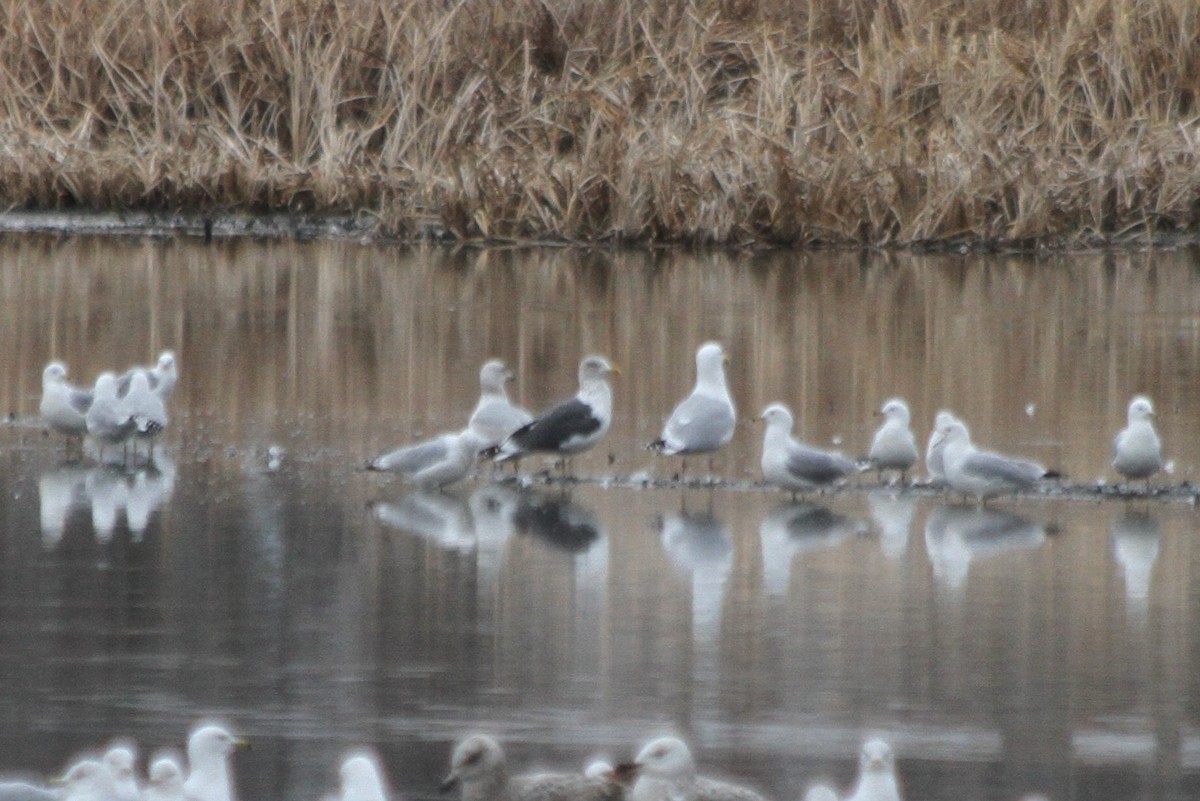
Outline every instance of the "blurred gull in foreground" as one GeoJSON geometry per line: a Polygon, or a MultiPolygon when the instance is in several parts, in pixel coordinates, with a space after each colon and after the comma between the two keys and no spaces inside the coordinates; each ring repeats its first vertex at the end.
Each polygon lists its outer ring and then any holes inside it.
{"type": "Polygon", "coordinates": [[[177,757],[169,753],[158,754],[151,762],[148,771],[148,781],[143,793],[143,801],[182,801],[184,777],[183,769],[177,757]]]}
{"type": "Polygon", "coordinates": [[[370,753],[363,752],[349,756],[343,761],[339,771],[341,785],[339,794],[335,797],[337,801],[386,801],[389,797],[381,768],[376,757],[370,753]]]}
{"type": "Polygon", "coordinates": [[[1125,478],[1129,480],[1145,479],[1148,490],[1151,476],[1163,468],[1161,441],[1153,425],[1154,412],[1150,400],[1142,395],[1131,400],[1127,413],[1127,426],[1116,435],[1113,442],[1113,468],[1125,478]]]}
{"type": "Polygon", "coordinates": [[[244,744],[222,727],[214,723],[196,727],[189,737],[187,745],[189,772],[183,788],[185,797],[190,801],[234,801],[235,795],[229,760],[234,751],[244,744]]]}
{"type": "Polygon", "coordinates": [[[639,777],[629,797],[634,801],[765,801],[764,797],[745,787],[697,775],[697,768],[689,748],[681,739],[667,736],[653,740],[642,748],[635,761],[639,777]]]}
{"type": "Polygon", "coordinates": [[[915,438],[910,428],[910,411],[903,400],[896,398],[886,402],[879,412],[885,417],[885,421],[875,434],[867,457],[873,467],[877,470],[881,481],[885,470],[893,470],[897,472],[901,483],[905,481],[908,470],[916,463],[918,456],[915,438]]]}
{"type": "Polygon", "coordinates": [[[624,797],[624,788],[612,779],[587,777],[582,774],[537,774],[516,776],[510,778],[504,753],[498,742],[488,735],[476,734],[459,741],[452,751],[450,771],[442,785],[443,793],[458,788],[460,801],[618,801],[624,797]]]}
{"type": "MultiPolygon", "coordinates": [[[[696,384],[691,394],[676,407],[665,425],[660,438],[650,443],[647,448],[668,455],[712,454],[723,447],[732,439],[736,420],[736,412],[727,388],[724,367],[726,358],[720,344],[710,341],[700,347],[696,355],[696,384]]],[[[686,473],[686,458],[681,471],[686,473]]],[[[711,456],[708,469],[712,470],[711,456]]]]}
{"type": "Polygon", "coordinates": [[[852,461],[839,453],[823,451],[800,443],[791,436],[793,421],[792,413],[783,404],[773,404],[765,409],[760,418],[766,422],[761,463],[764,480],[794,494],[831,484],[845,477],[859,472],[858,466],[852,461]]]}
{"type": "Polygon", "coordinates": [[[846,801],[900,801],[901,797],[895,773],[895,760],[893,752],[889,744],[881,739],[872,739],[863,744],[860,754],[858,779],[853,792],[846,801]]]}

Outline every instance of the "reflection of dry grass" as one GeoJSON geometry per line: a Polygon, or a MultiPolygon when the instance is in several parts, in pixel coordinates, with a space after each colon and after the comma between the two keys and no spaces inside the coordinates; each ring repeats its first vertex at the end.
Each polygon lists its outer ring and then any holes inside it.
{"type": "Polygon", "coordinates": [[[925,240],[1048,240],[1194,228],[1200,216],[1196,91],[1200,84],[1200,10],[1192,0],[811,0],[690,0],[460,0],[77,0],[2,0],[0,9],[0,201],[14,206],[286,209],[369,213],[384,232],[413,236],[430,223],[462,237],[587,240],[911,242],[925,240]]]}

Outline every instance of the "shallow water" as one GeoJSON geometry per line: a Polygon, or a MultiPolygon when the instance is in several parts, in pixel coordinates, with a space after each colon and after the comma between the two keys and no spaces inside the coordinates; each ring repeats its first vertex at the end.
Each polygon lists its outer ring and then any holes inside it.
{"type": "Polygon", "coordinates": [[[732,480],[756,477],[760,431],[752,419],[768,401],[788,401],[806,438],[861,453],[876,423],[870,413],[891,394],[908,398],[921,441],[938,407],[962,413],[979,443],[1045,460],[1081,483],[1107,479],[1108,446],[1135,391],[1153,395],[1176,482],[1191,481],[1200,462],[1200,275],[1192,252],[992,260],[850,254],[723,256],[491,252],[409,253],[371,246],[243,241],[206,247],[188,241],[24,238],[0,239],[0,402],[15,421],[0,429],[0,771],[45,774],[117,734],[136,737],[144,751],[178,745],[197,716],[223,716],[255,743],[236,763],[243,799],[314,799],[334,784],[338,754],[358,743],[379,748],[398,791],[432,798],[454,737],[476,727],[499,734],[519,767],[576,768],[595,752],[625,759],[641,740],[670,728],[688,736],[703,767],[744,778],[777,799],[799,798],[811,778],[851,782],[858,742],[876,731],[893,741],[908,799],[1013,799],[1032,791],[1057,799],[1195,798],[1200,792],[1196,511],[1184,503],[1006,499],[981,512],[944,498],[865,489],[791,503],[784,494],[744,489],[645,490],[594,485],[518,488],[483,478],[444,494],[414,494],[398,481],[359,470],[366,457],[418,436],[461,425],[476,399],[478,365],[500,355],[516,370],[515,395],[534,409],[571,394],[579,355],[601,350],[624,369],[615,386],[616,423],[602,446],[574,464],[583,476],[672,475],[680,465],[642,449],[692,381],[694,347],[709,337],[725,342],[742,425],[715,472],[732,480]],[[170,428],[153,467],[70,464],[35,422],[42,366],[51,357],[66,359],[77,382],[171,347],[182,363],[170,428]],[[278,469],[268,468],[269,446],[285,449],[278,469]]]}

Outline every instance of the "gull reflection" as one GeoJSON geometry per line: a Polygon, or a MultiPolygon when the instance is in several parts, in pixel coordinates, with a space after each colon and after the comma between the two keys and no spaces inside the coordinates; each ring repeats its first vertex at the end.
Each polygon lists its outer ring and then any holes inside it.
{"type": "Polygon", "coordinates": [[[1160,548],[1161,534],[1159,522],[1147,512],[1127,511],[1121,518],[1113,520],[1110,530],[1113,557],[1123,569],[1128,610],[1136,614],[1144,614],[1147,607],[1153,570],[1160,548]]]}
{"type": "Polygon", "coordinates": [[[1045,527],[1023,517],[1007,512],[988,508],[965,505],[937,506],[929,515],[925,528],[925,544],[935,577],[941,584],[957,589],[965,586],[971,561],[1012,550],[1037,549],[1045,539],[1045,527]]]}
{"type": "MultiPolygon", "coordinates": [[[[718,673],[718,651],[721,617],[726,586],[733,564],[733,545],[728,527],[711,513],[681,513],[664,516],[660,522],[663,547],[674,566],[691,576],[692,633],[694,658],[693,676],[699,687],[713,691],[718,673]]],[[[696,701],[701,702],[707,693],[696,692],[696,701]]]]}
{"type": "Polygon", "coordinates": [[[133,540],[139,541],[147,528],[151,516],[167,502],[173,493],[176,469],[173,462],[160,453],[153,462],[149,462],[133,471],[114,465],[97,465],[86,467],[75,465],[57,467],[43,473],[39,479],[40,523],[44,547],[52,548],[62,539],[68,519],[74,509],[89,507],[94,535],[99,542],[111,541],[123,512],[133,540]]]}
{"type": "Polygon", "coordinates": [[[910,530],[916,507],[916,499],[910,495],[887,491],[877,491],[868,494],[867,500],[871,516],[879,532],[881,552],[887,557],[894,559],[901,557],[906,552],[910,530]]]}
{"type": "Polygon", "coordinates": [[[513,520],[515,528],[520,533],[529,535],[558,549],[574,554],[586,553],[601,537],[601,531],[595,515],[591,510],[561,495],[546,495],[530,490],[522,492],[513,520]]]}
{"type": "Polygon", "coordinates": [[[50,548],[57,544],[62,538],[71,511],[86,504],[87,500],[85,485],[90,469],[85,467],[68,465],[55,468],[44,472],[39,478],[40,525],[44,546],[50,548]]]}
{"type": "Polygon", "coordinates": [[[389,527],[428,539],[441,548],[461,552],[470,551],[476,544],[474,525],[469,505],[457,496],[433,490],[417,490],[395,503],[378,502],[371,505],[371,511],[376,520],[389,527]]]}
{"type": "Polygon", "coordinates": [[[520,491],[508,486],[499,484],[485,484],[474,491],[468,501],[475,533],[477,552],[477,570],[480,590],[497,587],[508,543],[515,530],[514,518],[520,503],[520,491]]]}
{"type": "Polygon", "coordinates": [[[834,512],[823,506],[806,502],[776,504],[764,517],[760,525],[760,531],[764,576],[764,589],[770,596],[786,595],[789,585],[792,559],[797,553],[831,547],[867,531],[864,523],[834,512]]]}

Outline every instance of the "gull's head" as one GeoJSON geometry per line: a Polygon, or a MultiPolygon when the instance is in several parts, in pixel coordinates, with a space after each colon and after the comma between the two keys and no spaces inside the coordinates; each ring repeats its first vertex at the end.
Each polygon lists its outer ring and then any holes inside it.
{"type": "Polygon", "coordinates": [[[176,364],[174,353],[168,350],[162,352],[159,356],[157,362],[157,369],[161,372],[174,372],[176,364]]]}
{"type": "Polygon", "coordinates": [[[484,363],[481,368],[479,377],[481,389],[486,392],[499,392],[503,390],[505,384],[513,379],[513,373],[509,371],[504,362],[498,359],[493,359],[484,363]]]}
{"type": "Polygon", "coordinates": [[[222,726],[218,724],[207,724],[194,729],[189,737],[187,746],[188,758],[193,765],[200,764],[210,764],[214,762],[223,761],[236,749],[246,744],[238,739],[222,726]]]}
{"type": "Polygon", "coordinates": [[[461,740],[452,751],[450,771],[442,785],[442,790],[447,791],[460,784],[469,783],[504,769],[505,763],[505,756],[498,742],[490,736],[477,734],[461,740]]]}
{"type": "Polygon", "coordinates": [[[948,422],[937,428],[938,441],[947,445],[960,442],[970,444],[970,435],[965,423],[952,417],[948,422]]]}
{"type": "Polygon", "coordinates": [[[94,389],[94,394],[97,399],[115,399],[117,395],[117,383],[116,376],[111,372],[105,372],[98,375],[94,389]]]}
{"type": "Polygon", "coordinates": [[[103,755],[102,762],[115,780],[123,782],[128,781],[134,778],[136,755],[133,747],[126,743],[118,743],[111,746],[103,755]]]}
{"type": "Polygon", "coordinates": [[[127,396],[132,394],[136,398],[151,394],[149,376],[145,370],[137,369],[133,373],[130,380],[127,396]]]}
{"type": "Polygon", "coordinates": [[[603,758],[596,758],[588,763],[585,768],[584,773],[585,778],[596,780],[609,780],[613,778],[614,774],[614,766],[607,760],[603,758]]]}
{"type": "Polygon", "coordinates": [[[906,403],[902,399],[894,398],[887,401],[881,408],[880,413],[889,420],[897,420],[907,425],[910,421],[910,412],[906,403]]]}
{"type": "Polygon", "coordinates": [[[884,740],[876,738],[863,743],[860,753],[860,770],[864,773],[892,773],[894,769],[894,754],[889,744],[884,740]]]}
{"type": "Polygon", "coordinates": [[[65,382],[67,375],[67,367],[62,361],[52,361],[44,368],[43,377],[43,386],[65,382]]]}
{"type": "Polygon", "coordinates": [[[947,410],[940,410],[936,415],[934,423],[934,430],[940,430],[946,427],[957,419],[954,414],[947,410]]]}
{"type": "Polygon", "coordinates": [[[728,360],[719,342],[707,342],[700,347],[696,354],[696,363],[698,372],[716,371],[722,369],[728,360]]]}
{"type": "Polygon", "coordinates": [[[1155,415],[1152,404],[1149,398],[1145,396],[1137,396],[1131,402],[1128,408],[1128,423],[1151,420],[1155,415]]]}
{"type": "Polygon", "coordinates": [[[373,754],[363,752],[352,755],[344,760],[339,771],[343,789],[343,797],[366,798],[385,798],[381,771],[373,754]]]}
{"type": "Polygon", "coordinates": [[[151,786],[162,789],[182,787],[184,777],[181,765],[177,758],[171,755],[162,755],[155,758],[151,763],[148,770],[148,781],[151,786]]]}
{"type": "Polygon", "coordinates": [[[779,428],[790,431],[794,422],[792,414],[785,405],[776,403],[770,405],[764,409],[759,418],[766,423],[768,428],[779,428]]]}
{"type": "Polygon", "coordinates": [[[694,775],[695,765],[689,748],[681,739],[671,736],[665,736],[651,741],[642,748],[635,760],[635,764],[639,772],[653,778],[668,780],[674,780],[694,775]]]}
{"type": "Polygon", "coordinates": [[[589,355],[581,361],[579,369],[579,380],[580,384],[607,380],[611,375],[620,375],[620,370],[609,363],[603,356],[595,355],[589,355]]]}

